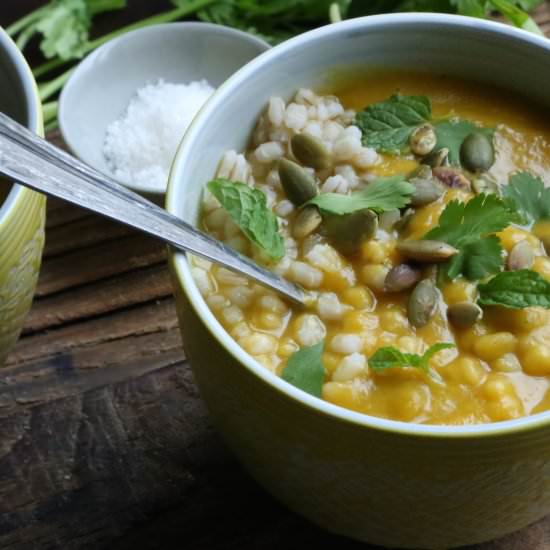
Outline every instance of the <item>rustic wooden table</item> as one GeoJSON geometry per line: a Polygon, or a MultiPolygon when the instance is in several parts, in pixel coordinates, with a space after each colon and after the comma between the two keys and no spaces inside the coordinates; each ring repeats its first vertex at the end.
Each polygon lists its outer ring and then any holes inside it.
{"type": "MultiPolygon", "coordinates": [[[[254,483],[230,455],[212,427],[196,387],[181,344],[163,246],[131,230],[51,199],[48,207],[47,242],[37,296],[19,344],[9,358],[0,383],[0,550],[92,549],[149,550],[184,546],[188,549],[274,549],[289,545],[366,549],[370,547],[327,534],[281,506],[254,483]]],[[[503,539],[479,546],[475,550],[550,550],[550,518],[503,539]]],[[[0,9],[0,24],[30,8],[36,1],[22,0],[0,9]]],[[[133,15],[143,16],[154,9],[143,0],[130,2],[133,15]]],[[[536,17],[550,35],[550,8],[547,3],[536,17]]],[[[50,140],[60,143],[58,134],[49,135],[50,140]]]]}

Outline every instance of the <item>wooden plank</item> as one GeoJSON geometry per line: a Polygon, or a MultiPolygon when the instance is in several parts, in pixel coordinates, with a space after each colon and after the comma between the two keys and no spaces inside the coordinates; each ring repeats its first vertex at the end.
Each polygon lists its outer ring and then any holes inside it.
{"type": "Polygon", "coordinates": [[[93,284],[87,285],[75,291],[62,292],[41,300],[37,300],[28,317],[24,329],[25,333],[31,333],[81,319],[89,318],[112,311],[172,295],[172,286],[167,268],[163,263],[146,268],[132,271],[121,276],[105,279],[93,284]]]}
{"type": "Polygon", "coordinates": [[[120,274],[139,268],[162,263],[166,258],[166,248],[153,239],[134,234],[108,243],[101,243],[82,250],[77,250],[68,254],[45,261],[38,284],[36,296],[41,297],[120,274]]]}

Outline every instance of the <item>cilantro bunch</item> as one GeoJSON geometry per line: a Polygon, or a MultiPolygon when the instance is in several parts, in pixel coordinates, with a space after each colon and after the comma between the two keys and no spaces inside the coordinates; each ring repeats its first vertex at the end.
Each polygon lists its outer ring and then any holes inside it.
{"type": "Polygon", "coordinates": [[[529,11],[542,4],[544,0],[302,0],[171,0],[174,8],[130,24],[105,35],[93,38],[93,23],[97,15],[126,8],[127,0],[49,0],[46,4],[8,26],[6,30],[23,51],[32,40],[38,40],[46,62],[34,68],[35,77],[39,80],[40,95],[44,105],[46,129],[56,128],[57,103],[53,100],[71,74],[71,68],[56,75],[60,68],[83,57],[109,40],[132,30],[156,24],[170,22],[188,18],[230,26],[255,34],[274,44],[321,25],[347,18],[383,13],[406,11],[426,11],[451,13],[484,18],[497,13],[516,26],[541,34],[540,30],[529,15],[529,11]],[[41,81],[48,75],[54,76],[51,80],[41,81]]]}

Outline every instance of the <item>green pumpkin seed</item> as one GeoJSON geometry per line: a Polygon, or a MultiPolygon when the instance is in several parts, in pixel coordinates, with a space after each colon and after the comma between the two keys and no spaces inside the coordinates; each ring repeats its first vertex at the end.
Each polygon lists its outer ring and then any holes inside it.
{"type": "Polygon", "coordinates": [[[380,229],[389,232],[393,230],[395,226],[400,220],[401,216],[400,211],[396,209],[397,210],[390,210],[383,213],[379,215],[378,221],[380,229]]]}
{"type": "Polygon", "coordinates": [[[405,231],[407,229],[408,225],[410,222],[415,213],[415,209],[408,208],[404,213],[400,220],[394,225],[394,229],[398,231],[399,232],[405,231]]]}
{"type": "Polygon", "coordinates": [[[495,194],[499,195],[500,191],[497,182],[491,177],[487,173],[482,177],[477,177],[473,179],[472,184],[472,190],[477,194],[485,193],[483,194],[495,194]]]}
{"type": "Polygon", "coordinates": [[[418,283],[410,295],[407,310],[408,319],[410,324],[418,328],[425,326],[431,319],[435,312],[439,295],[436,287],[432,281],[428,279],[424,279],[418,283]]]}
{"type": "Polygon", "coordinates": [[[466,190],[470,190],[471,184],[467,177],[459,171],[449,167],[437,167],[433,169],[433,174],[437,179],[450,188],[457,188],[466,190]]]}
{"type": "Polygon", "coordinates": [[[415,189],[410,199],[410,204],[415,207],[427,205],[439,199],[444,193],[443,187],[438,183],[432,179],[425,179],[417,177],[410,180],[410,183],[414,185],[415,189]]]}
{"type": "Polygon", "coordinates": [[[282,186],[288,199],[296,206],[300,206],[317,195],[318,189],[314,179],[300,166],[296,163],[287,159],[281,159],[279,163],[279,174],[282,186]]]}
{"type": "Polygon", "coordinates": [[[295,134],[291,140],[292,152],[298,161],[305,166],[311,167],[317,170],[325,169],[331,166],[332,162],[331,154],[321,140],[310,134],[307,133],[295,134]]]}
{"type": "Polygon", "coordinates": [[[433,168],[438,167],[445,166],[449,164],[448,156],[449,156],[449,148],[442,148],[433,152],[422,160],[422,163],[429,166],[433,168]]]}
{"type": "Polygon", "coordinates": [[[357,253],[363,241],[371,239],[375,236],[378,226],[376,214],[369,209],[365,209],[351,214],[340,216],[331,216],[324,219],[323,224],[324,231],[327,236],[335,247],[344,255],[351,255],[357,253]]]}
{"type": "Polygon", "coordinates": [[[412,153],[418,156],[425,156],[431,153],[435,147],[437,142],[436,134],[434,129],[431,125],[427,124],[414,129],[409,138],[409,143],[412,153]]]}
{"type": "Polygon", "coordinates": [[[414,178],[428,179],[432,179],[432,171],[431,167],[425,164],[420,164],[409,174],[407,178],[409,181],[414,178]]]}
{"type": "Polygon", "coordinates": [[[444,262],[459,252],[458,250],[447,243],[433,240],[427,240],[409,240],[398,242],[396,246],[396,250],[407,259],[425,263],[433,263],[444,262]]]}
{"type": "Polygon", "coordinates": [[[482,316],[482,309],[475,303],[464,301],[449,306],[447,310],[447,317],[452,325],[458,328],[468,328],[474,325],[482,316]]]}
{"type": "Polygon", "coordinates": [[[473,132],[466,137],[461,145],[460,154],[461,163],[464,167],[473,172],[485,171],[491,167],[495,159],[494,149],[492,139],[480,132],[473,132]]]}
{"type": "Polygon", "coordinates": [[[315,231],[322,223],[322,217],[318,210],[315,206],[307,206],[302,210],[300,211],[293,225],[293,236],[298,239],[303,239],[315,231]]]}
{"type": "Polygon", "coordinates": [[[392,268],[386,276],[385,281],[384,288],[386,292],[400,292],[408,289],[415,285],[420,280],[421,276],[420,270],[407,264],[401,264],[392,268]]]}
{"type": "Polygon", "coordinates": [[[515,244],[509,253],[506,264],[507,269],[511,271],[525,269],[530,269],[534,261],[534,251],[525,239],[515,244]]]}

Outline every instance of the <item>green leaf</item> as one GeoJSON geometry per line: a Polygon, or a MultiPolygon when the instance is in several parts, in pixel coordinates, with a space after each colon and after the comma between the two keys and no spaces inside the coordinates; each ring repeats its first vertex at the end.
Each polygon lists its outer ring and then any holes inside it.
{"type": "Polygon", "coordinates": [[[411,96],[393,95],[388,100],[370,105],[357,114],[354,123],[362,130],[362,141],[365,146],[372,147],[381,152],[398,153],[404,150],[408,144],[409,137],[413,129],[430,120],[431,116],[431,102],[426,96],[411,96]]]}
{"type": "Polygon", "coordinates": [[[309,347],[303,347],[292,355],[289,359],[286,366],[282,372],[282,378],[300,389],[317,397],[321,397],[325,371],[322,361],[322,355],[324,347],[324,342],[322,341],[317,344],[309,347]]]}
{"type": "Polygon", "coordinates": [[[539,35],[545,35],[542,31],[530,16],[518,6],[519,2],[515,2],[510,0],[489,0],[489,2],[494,8],[500,12],[511,22],[516,26],[539,35]]]}
{"type": "Polygon", "coordinates": [[[451,343],[438,343],[433,345],[421,356],[417,354],[402,352],[394,347],[390,346],[378,349],[368,362],[369,367],[375,371],[382,371],[389,368],[404,367],[408,367],[417,368],[431,375],[436,381],[440,382],[439,374],[429,368],[429,360],[437,353],[445,349],[455,348],[455,345],[451,343]]]}
{"type": "Polygon", "coordinates": [[[502,266],[502,249],[497,238],[491,234],[502,230],[516,219],[515,215],[501,199],[495,195],[480,194],[465,204],[455,200],[448,204],[440,217],[438,226],[427,233],[423,238],[434,240],[444,241],[458,249],[459,253],[450,260],[445,266],[448,277],[454,279],[460,274],[471,280],[482,278],[499,271],[502,266]]]}
{"type": "Polygon", "coordinates": [[[458,14],[468,16],[480,18],[485,18],[486,15],[485,2],[484,0],[456,0],[456,5],[458,14]]]}
{"type": "Polygon", "coordinates": [[[480,132],[485,134],[492,139],[494,135],[494,129],[482,128],[469,121],[463,120],[445,120],[434,124],[437,138],[436,150],[440,149],[444,147],[449,149],[449,160],[453,165],[460,166],[460,148],[465,138],[472,132],[480,132]]]}
{"type": "Polygon", "coordinates": [[[414,190],[414,186],[405,180],[403,176],[380,177],[370,183],[362,190],[351,195],[345,195],[334,193],[327,193],[319,194],[307,203],[315,205],[325,214],[342,215],[351,213],[368,208],[378,213],[401,208],[410,203],[410,197],[414,190]]]}
{"type": "Polygon", "coordinates": [[[520,172],[511,177],[508,185],[503,188],[503,195],[510,209],[517,210],[523,218],[525,223],[537,222],[543,220],[550,219],[550,189],[545,187],[544,182],[540,179],[526,172],[520,172]]]}
{"type": "Polygon", "coordinates": [[[533,306],[537,306],[550,309],[550,283],[536,272],[529,270],[520,270],[516,271],[511,271],[501,272],[486,283],[478,285],[479,297],[479,304],[484,306],[493,305],[497,305],[513,309],[520,309],[533,306]]]}
{"type": "Polygon", "coordinates": [[[276,217],[268,207],[265,195],[261,190],[252,188],[242,182],[234,182],[219,178],[209,182],[207,186],[209,190],[216,198],[249,239],[263,250],[271,259],[278,260],[284,256],[285,250],[283,238],[278,230],[278,222],[276,217]]]}

